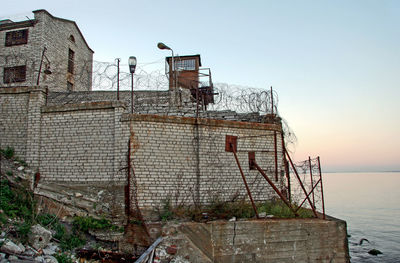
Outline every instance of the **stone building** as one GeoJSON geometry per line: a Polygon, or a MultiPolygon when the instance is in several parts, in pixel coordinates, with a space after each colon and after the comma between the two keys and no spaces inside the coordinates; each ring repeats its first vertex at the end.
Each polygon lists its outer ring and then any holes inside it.
{"type": "Polygon", "coordinates": [[[170,84],[168,91],[134,91],[134,112],[130,111],[131,93],[126,91],[120,92],[118,101],[114,91],[91,91],[90,85],[92,52],[87,45],[74,22],[54,17],[44,10],[34,11],[35,20],[14,23],[9,21],[0,25],[4,46],[1,50],[4,55],[2,75],[3,86],[0,90],[0,148],[13,147],[17,155],[26,161],[38,176],[32,178],[35,194],[63,204],[63,209],[79,210],[85,213],[110,217],[115,221],[125,221],[133,210],[142,210],[150,219],[152,211],[168,199],[175,205],[207,204],[216,199],[229,201],[249,198],[238,167],[238,162],[247,167],[245,171],[254,201],[262,201],[274,198],[276,194],[259,172],[248,169],[249,152],[253,152],[258,163],[279,189],[284,190],[286,181],[285,172],[284,137],[280,118],[275,115],[268,117],[257,112],[244,114],[231,111],[208,111],[206,105],[213,102],[213,88],[210,69],[202,73],[200,55],[177,57],[173,68],[171,58],[166,59],[169,69],[170,84]],[[42,61],[42,71],[37,86],[38,67],[42,61]],[[229,150],[234,140],[237,157],[229,150]],[[46,75],[44,70],[48,70],[48,63],[53,74],[46,75]],[[53,66],[58,59],[60,63],[53,66]]]}
{"type": "Polygon", "coordinates": [[[9,20],[4,20],[0,21],[0,87],[30,86],[39,85],[47,86],[51,91],[87,91],[91,90],[92,82],[92,67],[93,53],[75,22],[67,19],[55,17],[45,10],[37,10],[32,12],[34,13],[34,19],[17,22],[9,20]]]}

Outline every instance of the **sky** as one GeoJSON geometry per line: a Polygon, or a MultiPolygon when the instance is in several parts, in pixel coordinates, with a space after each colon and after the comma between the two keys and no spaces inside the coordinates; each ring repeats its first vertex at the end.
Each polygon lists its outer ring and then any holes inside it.
{"type": "Polygon", "coordinates": [[[33,18],[32,10],[45,9],[55,16],[76,21],[92,50],[95,50],[94,60],[112,62],[118,57],[122,59],[123,67],[127,64],[128,57],[134,55],[138,60],[138,66],[150,71],[154,69],[164,69],[164,57],[171,54],[155,47],[161,41],[168,45],[179,55],[200,54],[203,66],[211,68],[213,81],[267,90],[271,85],[278,94],[280,115],[288,122],[298,139],[293,155],[296,162],[320,155],[323,171],[383,171],[400,170],[400,52],[400,1],[377,0],[299,1],[269,1],[265,0],[243,1],[234,0],[226,1],[205,0],[201,1],[160,1],[156,0],[140,1],[133,0],[127,1],[74,1],[31,1],[15,0],[2,3],[0,18],[22,19],[26,16],[33,18]]]}

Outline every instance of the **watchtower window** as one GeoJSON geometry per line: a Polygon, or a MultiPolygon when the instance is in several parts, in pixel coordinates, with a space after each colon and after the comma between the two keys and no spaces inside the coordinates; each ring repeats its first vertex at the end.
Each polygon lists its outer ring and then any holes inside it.
{"type": "Polygon", "coordinates": [[[22,82],[26,81],[26,67],[24,64],[23,66],[7,67],[4,68],[3,81],[5,83],[11,83],[22,82]]]}
{"type": "Polygon", "coordinates": [[[195,70],[196,68],[196,64],[195,59],[187,59],[185,60],[179,60],[175,62],[176,71],[177,70],[195,70]]]}
{"type": "Polygon", "coordinates": [[[28,29],[23,29],[25,30],[22,30],[6,32],[6,37],[5,46],[11,46],[18,45],[27,44],[28,40],[28,29]]]}
{"type": "Polygon", "coordinates": [[[74,72],[74,51],[70,49],[69,48],[68,59],[68,73],[69,73],[73,74],[74,72]]]}

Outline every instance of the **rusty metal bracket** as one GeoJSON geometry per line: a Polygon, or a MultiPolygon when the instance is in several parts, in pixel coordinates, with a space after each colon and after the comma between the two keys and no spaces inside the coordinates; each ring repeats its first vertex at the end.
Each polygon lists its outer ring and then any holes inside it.
{"type": "MultiPolygon", "coordinates": [[[[237,164],[242,177],[242,179],[245,185],[247,193],[251,202],[251,203],[257,219],[259,219],[259,217],[257,209],[251,194],[251,192],[247,183],[247,181],[244,174],[239,161],[236,151],[236,148],[231,142],[230,147],[231,148],[235,158],[235,160],[237,164]]],[[[237,137],[233,136],[230,137],[235,137],[235,140],[237,140],[237,137]]],[[[228,135],[227,136],[228,138],[228,135]]]]}
{"type": "Polygon", "coordinates": [[[255,152],[248,152],[249,164],[249,170],[256,170],[256,168],[254,164],[255,164],[255,152]]]}
{"type": "Polygon", "coordinates": [[[252,161],[254,166],[261,174],[266,180],[274,190],[279,196],[281,199],[288,207],[294,214],[295,216],[299,216],[299,214],[294,210],[292,206],[287,200],[285,197],[279,190],[272,181],[273,180],[270,180],[263,170],[258,165],[255,161],[252,161]]]}
{"type": "Polygon", "coordinates": [[[225,146],[225,151],[228,152],[237,152],[237,136],[226,135],[225,146]]]}

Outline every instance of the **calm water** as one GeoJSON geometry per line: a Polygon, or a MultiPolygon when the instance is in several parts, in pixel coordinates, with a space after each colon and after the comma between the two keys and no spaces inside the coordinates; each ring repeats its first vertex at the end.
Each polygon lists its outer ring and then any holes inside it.
{"type": "Polygon", "coordinates": [[[349,240],[349,245],[351,260],[352,263],[371,262],[400,262],[400,172],[395,172],[391,173],[323,173],[326,210],[327,214],[347,221],[349,240]],[[369,255],[367,252],[372,248],[380,250],[383,254],[376,256],[369,255]],[[359,241],[363,238],[368,239],[370,243],[366,242],[359,246],[359,241]]]}

